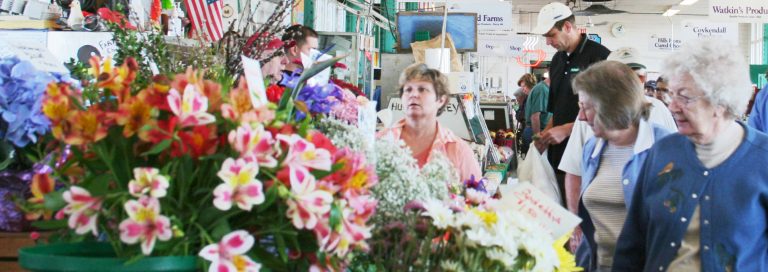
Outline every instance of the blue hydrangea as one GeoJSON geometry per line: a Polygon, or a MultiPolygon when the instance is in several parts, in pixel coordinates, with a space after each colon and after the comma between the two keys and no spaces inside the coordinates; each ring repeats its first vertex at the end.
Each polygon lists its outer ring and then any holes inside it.
{"type": "Polygon", "coordinates": [[[67,75],[53,75],[47,72],[38,71],[29,61],[21,60],[15,57],[0,58],[0,139],[7,141],[18,147],[23,147],[30,143],[35,143],[38,137],[48,132],[50,128],[50,121],[42,112],[41,105],[47,85],[54,81],[64,81],[72,83],[77,83],[67,75]]]}

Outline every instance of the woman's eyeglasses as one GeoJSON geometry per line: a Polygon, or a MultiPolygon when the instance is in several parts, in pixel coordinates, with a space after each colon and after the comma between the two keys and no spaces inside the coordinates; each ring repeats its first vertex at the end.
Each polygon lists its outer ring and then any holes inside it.
{"type": "Polygon", "coordinates": [[[693,96],[693,97],[682,95],[678,93],[674,92],[668,92],[669,95],[672,101],[677,103],[681,105],[686,105],[686,106],[697,101],[702,98],[706,96],[705,95],[693,96]]]}

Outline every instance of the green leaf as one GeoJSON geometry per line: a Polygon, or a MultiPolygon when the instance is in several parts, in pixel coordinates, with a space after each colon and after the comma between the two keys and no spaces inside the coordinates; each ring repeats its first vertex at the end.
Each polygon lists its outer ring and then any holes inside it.
{"type": "Polygon", "coordinates": [[[4,161],[0,162],[0,171],[1,171],[7,168],[14,160],[12,157],[8,157],[10,158],[6,158],[4,161]]]}
{"type": "Polygon", "coordinates": [[[57,191],[49,193],[44,196],[44,205],[47,210],[51,210],[54,211],[58,210],[62,208],[66,205],[66,203],[63,198],[63,190],[59,190],[61,191],[57,191]]]}
{"type": "Polygon", "coordinates": [[[277,250],[283,262],[287,262],[288,260],[286,243],[282,235],[276,232],[275,236],[275,240],[277,243],[277,250]]]}
{"type": "Polygon", "coordinates": [[[256,258],[256,260],[264,266],[273,270],[274,271],[288,271],[286,264],[282,262],[271,253],[267,251],[264,247],[260,245],[256,245],[250,250],[256,258]]]}
{"type": "Polygon", "coordinates": [[[337,163],[332,165],[332,169],[330,171],[316,170],[312,170],[311,173],[315,178],[319,180],[324,178],[335,172],[339,171],[340,169],[344,167],[344,163],[337,163]]]}
{"type": "Polygon", "coordinates": [[[66,228],[67,226],[67,219],[62,219],[60,220],[36,221],[31,223],[32,226],[42,230],[50,230],[66,228]]]}
{"type": "Polygon", "coordinates": [[[330,214],[329,224],[330,224],[332,230],[335,230],[341,224],[342,216],[342,212],[340,207],[334,202],[331,209],[330,214]]]}
{"type": "Polygon", "coordinates": [[[231,232],[232,230],[227,220],[223,220],[218,222],[218,224],[214,226],[213,230],[211,232],[211,237],[217,240],[219,240],[224,236],[231,232]]]}
{"type": "MultiPolygon", "coordinates": [[[[273,185],[268,188],[265,194],[265,201],[261,204],[258,205],[256,209],[257,212],[261,212],[269,208],[272,204],[278,197],[278,187],[277,185],[273,185]]],[[[281,182],[279,181],[274,181],[277,182],[281,182]]]]}
{"type": "Polygon", "coordinates": [[[166,149],[171,146],[172,140],[170,139],[166,139],[157,144],[148,151],[145,152],[140,155],[143,156],[154,155],[158,154],[166,149]]]}

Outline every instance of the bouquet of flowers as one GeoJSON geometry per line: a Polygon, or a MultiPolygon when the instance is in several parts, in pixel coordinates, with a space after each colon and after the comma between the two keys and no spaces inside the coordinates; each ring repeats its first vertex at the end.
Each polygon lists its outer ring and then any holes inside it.
{"type": "Polygon", "coordinates": [[[473,178],[465,183],[463,195],[452,195],[446,199],[428,198],[422,201],[413,201],[404,206],[404,216],[397,220],[393,220],[375,230],[373,238],[369,242],[371,249],[370,253],[357,259],[352,271],[369,271],[373,269],[388,271],[405,270],[432,271],[581,271],[575,264],[574,258],[564,247],[569,235],[555,241],[528,216],[503,206],[485,192],[485,179],[476,180],[473,178]]]}
{"type": "Polygon", "coordinates": [[[21,231],[27,228],[23,212],[17,208],[13,200],[30,196],[29,186],[34,174],[41,166],[35,167],[35,162],[42,160],[45,156],[43,149],[45,141],[44,137],[49,131],[50,122],[40,109],[47,83],[53,81],[64,81],[74,84],[75,82],[67,75],[54,74],[37,70],[31,62],[14,57],[0,58],[0,231],[21,231]]]}
{"type": "Polygon", "coordinates": [[[48,86],[41,110],[51,123],[54,140],[51,148],[56,160],[65,163],[53,165],[44,178],[62,184],[63,189],[43,193],[44,205],[26,205],[27,212],[54,212],[56,220],[36,223],[40,228],[68,228],[73,240],[93,239],[110,242],[120,257],[159,255],[198,255],[211,262],[211,269],[233,271],[245,268],[253,270],[263,266],[278,270],[304,270],[312,268],[342,269],[354,250],[368,248],[365,239],[371,236],[368,221],[377,207],[369,189],[377,182],[376,174],[362,155],[346,148],[336,148],[322,132],[313,130],[309,119],[299,122],[283,109],[277,109],[273,103],[259,104],[252,99],[244,79],[233,89],[222,88],[229,85],[207,80],[204,73],[190,68],[183,74],[153,77],[146,88],[134,91],[139,64],[129,56],[121,65],[115,65],[108,59],[92,58],[90,73],[93,81],[82,90],[68,83],[55,83],[48,86]]]}

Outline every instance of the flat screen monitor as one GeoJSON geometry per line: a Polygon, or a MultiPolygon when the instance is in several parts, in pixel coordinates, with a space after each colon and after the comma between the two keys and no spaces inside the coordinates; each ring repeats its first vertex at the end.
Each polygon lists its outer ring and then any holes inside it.
{"type": "MultiPolygon", "coordinates": [[[[397,26],[399,45],[398,49],[405,51],[411,51],[411,43],[415,42],[417,32],[425,33],[428,32],[430,39],[438,36],[442,31],[443,12],[399,12],[397,15],[397,26]]],[[[456,48],[457,52],[477,52],[477,13],[448,13],[446,24],[446,32],[450,34],[456,48]]]]}

